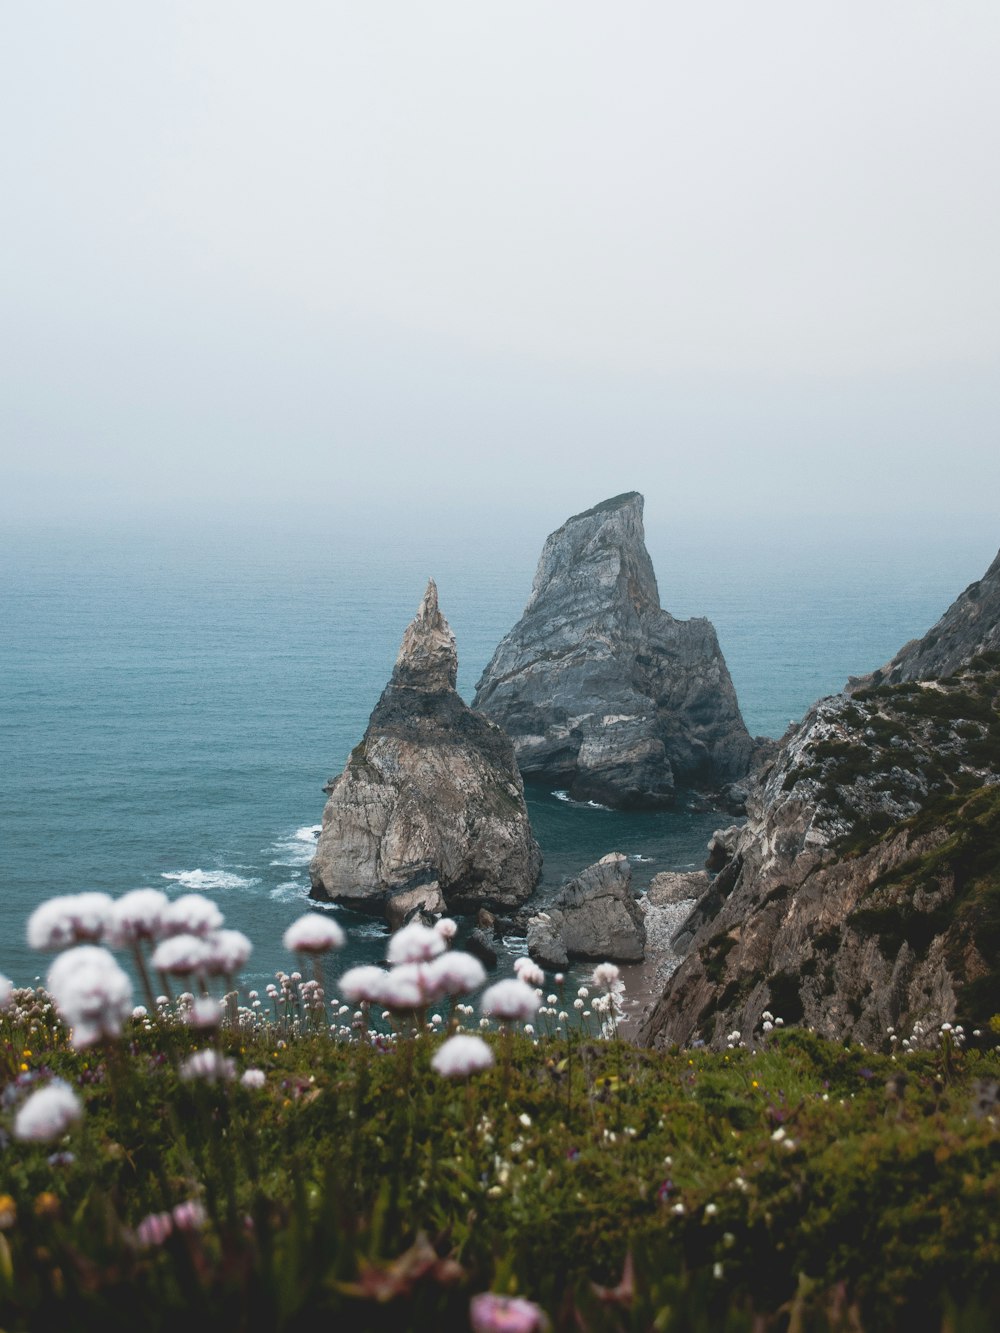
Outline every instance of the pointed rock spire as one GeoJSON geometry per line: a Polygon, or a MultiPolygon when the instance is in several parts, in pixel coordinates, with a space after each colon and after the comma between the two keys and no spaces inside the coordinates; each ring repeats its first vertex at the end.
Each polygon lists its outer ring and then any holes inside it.
{"type": "Polygon", "coordinates": [[[392,682],[393,686],[413,688],[428,691],[444,691],[454,689],[457,681],[457,653],[455,637],[439,608],[436,582],[430,578],[415,617],[405,631],[393,673],[392,682]]]}

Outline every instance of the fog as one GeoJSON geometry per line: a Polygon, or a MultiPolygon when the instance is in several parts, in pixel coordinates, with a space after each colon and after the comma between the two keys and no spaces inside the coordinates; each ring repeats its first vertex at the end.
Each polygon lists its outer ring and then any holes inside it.
{"type": "Polygon", "coordinates": [[[656,521],[707,532],[735,526],[773,541],[784,531],[956,533],[987,560],[999,544],[1000,176],[995,169],[1000,86],[995,74],[1000,8],[982,3],[643,3],[434,0],[430,3],[122,3],[53,1],[6,7],[0,44],[0,159],[4,196],[0,258],[0,519],[31,535],[57,524],[298,523],[323,531],[376,523],[518,521],[539,532],[608,494],[640,488],[656,521]]]}

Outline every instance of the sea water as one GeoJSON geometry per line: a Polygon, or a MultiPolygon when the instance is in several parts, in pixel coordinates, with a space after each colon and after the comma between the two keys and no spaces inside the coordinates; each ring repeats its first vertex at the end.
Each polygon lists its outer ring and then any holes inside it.
{"type": "MultiPolygon", "coordinates": [[[[391,672],[401,636],[432,574],[460,648],[459,689],[468,700],[497,642],[521,614],[546,528],[527,521],[469,531],[438,524],[431,535],[368,524],[354,533],[234,524],[204,530],[163,527],[144,532],[18,532],[0,537],[3,583],[0,605],[0,817],[1,969],[22,985],[43,974],[48,961],[26,949],[23,927],[32,907],[50,895],[94,888],[116,894],[141,886],[207,894],[255,945],[244,985],[259,987],[295,962],[282,950],[281,934],[308,905],[308,867],[324,805],[323,782],[341,770],[391,672]]],[[[992,556],[980,533],[963,542],[889,541],[875,532],[862,542],[792,543],[772,531],[763,537],[674,534],[649,542],[665,607],[678,616],[706,615],[714,622],[751,732],[777,736],[818,697],[841,689],[848,674],[874,669],[908,639],[925,631],[992,556]]],[[[730,817],[687,797],[670,813],[625,814],[567,800],[563,793],[532,786],[527,794],[531,819],[545,858],[542,901],[570,875],[612,850],[629,854],[638,887],[660,870],[697,868],[711,832],[730,817]]],[[[335,909],[350,936],[343,963],[381,958],[387,933],[379,921],[335,909]]]]}

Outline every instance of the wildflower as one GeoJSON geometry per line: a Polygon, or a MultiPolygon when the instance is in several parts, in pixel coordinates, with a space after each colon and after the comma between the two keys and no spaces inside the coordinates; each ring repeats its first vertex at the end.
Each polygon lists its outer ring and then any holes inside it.
{"type": "Polygon", "coordinates": [[[599,986],[609,991],[613,989],[620,980],[620,970],[614,963],[604,962],[595,967],[591,980],[594,985],[599,986]]]}
{"type": "Polygon", "coordinates": [[[402,964],[429,961],[443,952],[446,946],[443,937],[435,930],[414,921],[403,927],[391,937],[387,951],[387,958],[390,964],[402,964]]]}
{"type": "Polygon", "coordinates": [[[266,1076],[263,1070],[255,1068],[248,1068],[241,1077],[240,1082],[243,1087],[253,1090],[257,1090],[264,1087],[266,1082],[266,1076]]]}
{"type": "Polygon", "coordinates": [[[212,901],[199,894],[187,894],[181,896],[171,903],[163,914],[162,923],[163,933],[169,935],[190,935],[203,936],[220,929],[224,922],[223,914],[212,901]]]}
{"type": "Polygon", "coordinates": [[[527,1128],[531,1126],[532,1122],[530,1115],[524,1112],[519,1115],[518,1119],[522,1127],[527,1128]]]}
{"type": "Polygon", "coordinates": [[[581,1011],[585,1008],[585,1004],[584,999],[578,998],[573,1001],[573,1006],[577,1011],[581,1011]]]}
{"type": "Polygon", "coordinates": [[[235,1078],[235,1063],[231,1058],[223,1056],[214,1049],[208,1048],[194,1053],[180,1066],[179,1075],[184,1081],[200,1080],[209,1083],[231,1081],[235,1078]]]}
{"type": "Polygon", "coordinates": [[[244,933],[231,929],[224,929],[212,933],[205,937],[207,952],[205,970],[208,975],[232,977],[244,966],[252,952],[252,944],[244,933]]]}
{"type": "Polygon", "coordinates": [[[35,1197],[33,1208],[36,1216],[43,1219],[54,1218],[59,1216],[61,1209],[61,1203],[59,1197],[51,1191],[42,1191],[35,1197]]]}
{"type": "Polygon", "coordinates": [[[9,1193],[0,1194],[0,1231],[8,1230],[15,1225],[17,1217],[16,1202],[9,1193]]]}
{"type": "Polygon", "coordinates": [[[585,999],[589,998],[589,991],[587,987],[581,986],[577,992],[578,997],[585,999]]]}
{"type": "Polygon", "coordinates": [[[169,1211],[147,1215],[138,1225],[136,1229],[136,1238],[140,1245],[146,1248],[162,1245],[171,1233],[173,1229],[173,1219],[169,1211]]]}
{"type": "Polygon", "coordinates": [[[539,1006],[538,998],[530,986],[518,979],[509,978],[496,983],[485,992],[482,998],[481,1007],[484,1015],[506,1021],[521,1019],[526,1020],[535,1014],[539,1006]]]}
{"type": "Polygon", "coordinates": [[[397,967],[387,974],[383,974],[384,979],[381,1000],[390,1010],[399,1011],[413,1010],[423,1007],[430,997],[427,988],[422,984],[423,980],[421,969],[415,964],[404,964],[397,967]]]}
{"type": "Polygon", "coordinates": [[[185,1023],[190,1027],[197,1030],[210,1030],[219,1026],[222,1019],[222,1013],[219,1002],[208,997],[195,999],[188,1009],[184,1017],[185,1023]]]}
{"type": "Polygon", "coordinates": [[[187,976],[197,973],[204,973],[207,969],[211,955],[210,947],[200,935],[191,933],[173,934],[159,944],[153,954],[151,960],[153,968],[162,973],[179,976],[187,976]]]}
{"type": "Polygon", "coordinates": [[[133,1008],[131,1016],[134,1020],[140,1020],[147,1017],[148,1012],[146,1007],[142,1005],[138,1005],[133,1008]]]}
{"type": "Polygon", "coordinates": [[[479,960],[472,955],[462,951],[447,951],[427,965],[425,971],[431,991],[435,996],[467,994],[482,985],[486,977],[485,970],[479,960]]]}
{"type": "Polygon", "coordinates": [[[718,1211],[718,1207],[713,1201],[705,1205],[704,1213],[705,1217],[714,1217],[718,1211]]]}
{"type": "Polygon", "coordinates": [[[10,1007],[13,993],[13,984],[9,978],[0,973],[0,1013],[10,1007]]]}
{"type": "Polygon", "coordinates": [[[489,1067],[494,1063],[493,1051],[480,1037],[469,1035],[456,1035],[444,1042],[431,1059],[431,1066],[440,1076],[448,1078],[464,1078],[489,1067]]]}
{"type": "Polygon", "coordinates": [[[434,925],[433,929],[439,934],[441,938],[447,942],[453,939],[457,933],[457,923],[453,920],[449,918],[440,918],[434,925]]]}
{"type": "Polygon", "coordinates": [[[542,969],[531,959],[527,957],[521,957],[514,961],[514,971],[517,977],[527,985],[534,987],[544,985],[545,975],[542,969]]]}
{"type": "Polygon", "coordinates": [[[163,929],[163,917],[171,905],[165,893],[151,888],[140,888],[127,893],[112,903],[107,931],[108,940],[114,948],[129,945],[142,940],[149,941],[160,939],[163,929]]]}
{"type": "Polygon", "coordinates": [[[329,917],[315,912],[310,912],[296,920],[285,932],[283,938],[284,947],[291,952],[324,953],[332,949],[343,947],[346,937],[341,927],[329,917]]]}
{"type": "Polygon", "coordinates": [[[504,1296],[492,1293],[481,1293],[471,1298],[469,1319],[473,1333],[542,1333],[550,1327],[548,1319],[540,1307],[524,1298],[504,1296]]]}
{"type": "Polygon", "coordinates": [[[79,1050],[101,1039],[117,1037],[132,1009],[132,989],[130,980],[107,949],[91,945],[83,945],[67,950],[56,959],[48,973],[47,988],[61,1016],[72,1030],[72,1043],[79,1050]]]}
{"type": "Polygon", "coordinates": [[[49,1085],[31,1094],[19,1108],[15,1119],[14,1138],[24,1142],[50,1142],[61,1137],[82,1119],[83,1108],[79,1099],[67,1083],[61,1080],[53,1080],[49,1085]]]}
{"type": "Polygon", "coordinates": [[[93,943],[101,939],[112,912],[113,902],[109,895],[95,892],[86,892],[81,894],[57,896],[41,904],[30,916],[27,927],[27,942],[31,948],[42,950],[55,950],[82,943],[93,943]]]}
{"type": "Polygon", "coordinates": [[[203,1206],[196,1200],[187,1200],[175,1206],[171,1213],[175,1227],[182,1231],[198,1229],[202,1227],[207,1219],[203,1206]]]}

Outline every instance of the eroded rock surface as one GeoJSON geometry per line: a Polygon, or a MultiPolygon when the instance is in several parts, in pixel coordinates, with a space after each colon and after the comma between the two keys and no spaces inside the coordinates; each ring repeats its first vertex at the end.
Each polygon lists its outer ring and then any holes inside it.
{"type": "Polygon", "coordinates": [[[746,825],[717,834],[710,847],[713,864],[723,866],[677,936],[678,945],[691,947],[640,1031],[640,1039],[660,1047],[700,1037],[719,1047],[733,1031],[749,1038],[764,1009],[835,1038],[884,1044],[887,1029],[962,1020],[971,1027],[986,1022],[1000,1001],[1000,891],[995,887],[1000,846],[1000,652],[988,646],[997,641],[997,558],[973,598],[967,589],[925,639],[907,646],[882,673],[852,683],[853,692],[821,701],[783,739],[776,758],[759,775],[751,791],[746,825]],[[921,677],[935,666],[949,671],[943,679],[921,677]]]}
{"type": "Polygon", "coordinates": [[[528,921],[527,944],[529,954],[544,966],[561,968],[572,958],[624,962],[641,960],[644,953],[646,934],[642,911],[632,892],[630,864],[625,854],[612,853],[586,869],[565,885],[552,905],[528,921]]]}
{"type": "Polygon", "coordinates": [[[392,677],[375,708],[362,741],[353,751],[342,774],[324,788],[329,794],[315,856],[310,866],[311,896],[385,914],[391,899],[400,898],[392,917],[443,902],[450,911],[472,911],[482,903],[511,909],[526,901],[540,876],[541,855],[530,828],[521,780],[510,741],[499,727],[467,707],[456,691],[457,656],[454,636],[439,608],[433,579],[404,637],[392,677]]]}
{"type": "Polygon", "coordinates": [[[511,735],[521,773],[569,790],[571,796],[621,807],[661,808],[671,804],[677,784],[719,787],[746,775],[756,746],[743,724],[735,692],[712,625],[705,619],[678,620],[661,609],[655,575],[644,543],[642,496],[634,492],[614,498],[570,519],[546,540],[524,615],[498,647],[478,685],[473,707],[499,724],[511,735]]]}

